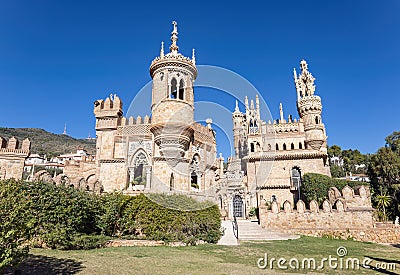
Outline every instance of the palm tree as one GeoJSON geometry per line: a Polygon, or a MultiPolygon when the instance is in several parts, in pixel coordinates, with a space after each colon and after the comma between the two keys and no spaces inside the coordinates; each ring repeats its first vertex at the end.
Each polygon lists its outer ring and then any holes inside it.
{"type": "Polygon", "coordinates": [[[387,219],[386,208],[390,206],[392,201],[392,200],[391,196],[387,195],[387,194],[385,191],[384,193],[376,196],[375,198],[377,205],[378,209],[382,209],[383,211],[383,218],[386,222],[387,219]]]}

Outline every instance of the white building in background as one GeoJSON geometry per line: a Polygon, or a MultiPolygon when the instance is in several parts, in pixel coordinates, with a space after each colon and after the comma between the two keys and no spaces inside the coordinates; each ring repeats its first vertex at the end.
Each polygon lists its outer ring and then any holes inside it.
{"type": "Polygon", "coordinates": [[[51,163],[52,162],[60,164],[65,164],[65,161],[72,161],[70,160],[76,161],[80,161],[84,158],[89,156],[89,155],[85,149],[81,148],[80,148],[75,152],[77,153],[73,153],[63,154],[58,156],[51,159],[51,163]]]}

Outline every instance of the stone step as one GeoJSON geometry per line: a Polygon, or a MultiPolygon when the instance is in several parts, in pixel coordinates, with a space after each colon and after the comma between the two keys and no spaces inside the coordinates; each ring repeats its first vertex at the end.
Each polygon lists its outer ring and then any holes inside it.
{"type": "Polygon", "coordinates": [[[281,240],[296,239],[300,237],[297,235],[288,234],[274,231],[263,228],[259,225],[258,225],[257,221],[241,220],[236,221],[238,224],[239,240],[275,240],[281,240]]]}

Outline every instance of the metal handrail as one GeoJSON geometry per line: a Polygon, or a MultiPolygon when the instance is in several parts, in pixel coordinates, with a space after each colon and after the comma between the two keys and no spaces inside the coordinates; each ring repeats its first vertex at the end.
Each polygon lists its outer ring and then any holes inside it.
{"type": "Polygon", "coordinates": [[[236,216],[234,213],[233,218],[234,218],[232,222],[233,230],[234,235],[237,240],[238,238],[238,225],[236,217],[236,216]]]}

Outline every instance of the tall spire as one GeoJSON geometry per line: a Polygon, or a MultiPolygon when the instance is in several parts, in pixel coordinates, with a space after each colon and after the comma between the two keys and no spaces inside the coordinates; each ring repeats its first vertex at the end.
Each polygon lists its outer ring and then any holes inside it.
{"type": "Polygon", "coordinates": [[[174,54],[177,54],[177,52],[179,48],[176,43],[178,39],[177,23],[176,21],[172,21],[173,26],[174,26],[173,30],[171,34],[171,39],[172,43],[170,47],[170,51],[174,54]]]}
{"type": "Polygon", "coordinates": [[[67,127],[65,122],[65,124],[63,134],[63,135],[67,135],[67,127]]]}
{"type": "Polygon", "coordinates": [[[300,90],[301,90],[298,82],[297,73],[295,67],[293,70],[294,79],[296,88],[297,96],[297,100],[301,99],[300,98],[300,90]]]}
{"type": "Polygon", "coordinates": [[[236,100],[235,112],[240,112],[238,105],[238,100],[236,100]]]}
{"type": "Polygon", "coordinates": [[[280,114],[280,121],[283,122],[284,121],[283,108],[282,104],[281,102],[279,106],[280,114]]]}
{"type": "Polygon", "coordinates": [[[258,119],[260,119],[260,106],[258,94],[256,94],[256,114],[258,119]]]}
{"type": "Polygon", "coordinates": [[[196,64],[195,54],[195,50],[193,47],[192,52],[192,63],[195,64],[196,64]]]}
{"type": "Polygon", "coordinates": [[[161,43],[160,56],[162,59],[164,56],[164,42],[162,41],[161,43]]]}

